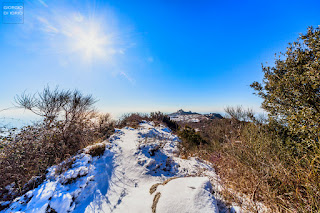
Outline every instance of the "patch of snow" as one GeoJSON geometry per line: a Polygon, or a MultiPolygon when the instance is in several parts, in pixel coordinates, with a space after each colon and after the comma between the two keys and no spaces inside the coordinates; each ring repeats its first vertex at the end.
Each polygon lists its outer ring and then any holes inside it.
{"type": "Polygon", "coordinates": [[[170,118],[171,120],[179,122],[178,121],[188,122],[195,123],[201,122],[199,121],[203,120],[208,120],[208,118],[203,115],[197,114],[186,114],[188,115],[182,114],[184,115],[180,115],[170,116],[170,118]]]}
{"type": "Polygon", "coordinates": [[[155,193],[160,192],[160,197],[156,206],[156,211],[163,213],[179,212],[188,213],[210,213],[219,212],[216,201],[212,193],[213,192],[211,184],[208,178],[204,177],[185,177],[171,180],[167,184],[163,185],[159,185],[155,193]]]}

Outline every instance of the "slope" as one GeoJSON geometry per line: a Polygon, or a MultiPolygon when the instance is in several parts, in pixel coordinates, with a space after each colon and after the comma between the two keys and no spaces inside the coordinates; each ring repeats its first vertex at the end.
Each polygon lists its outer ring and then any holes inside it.
{"type": "Polygon", "coordinates": [[[117,129],[108,141],[104,141],[106,149],[101,156],[92,157],[89,153],[93,146],[87,148],[73,158],[72,165],[65,172],[58,174],[59,165],[48,168],[48,173],[44,182],[36,188],[16,199],[4,212],[133,212],[218,212],[217,203],[213,195],[212,186],[208,177],[217,178],[211,166],[195,158],[185,159],[179,158],[179,138],[164,126],[156,126],[151,122],[144,122],[136,129],[126,127],[122,129],[117,129]]]}

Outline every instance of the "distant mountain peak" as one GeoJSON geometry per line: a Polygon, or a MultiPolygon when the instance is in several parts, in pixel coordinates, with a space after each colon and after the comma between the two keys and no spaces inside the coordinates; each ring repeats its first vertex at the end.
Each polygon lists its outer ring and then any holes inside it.
{"type": "Polygon", "coordinates": [[[180,109],[176,112],[169,115],[187,115],[196,114],[200,114],[195,112],[189,111],[188,112],[183,110],[184,109],[180,109]]]}

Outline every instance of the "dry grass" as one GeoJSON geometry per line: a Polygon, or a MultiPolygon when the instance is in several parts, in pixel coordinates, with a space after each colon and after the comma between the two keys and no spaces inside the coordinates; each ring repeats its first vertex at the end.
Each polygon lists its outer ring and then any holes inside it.
{"type": "Polygon", "coordinates": [[[104,154],[106,147],[106,145],[102,143],[98,143],[100,144],[95,144],[89,147],[87,148],[89,148],[88,153],[89,154],[93,157],[98,156],[100,156],[104,154]]]}
{"type": "Polygon", "coordinates": [[[221,147],[221,158],[214,162],[218,169],[217,170],[219,175],[226,185],[233,189],[249,196],[253,202],[260,201],[276,212],[316,212],[320,210],[320,206],[319,202],[320,198],[319,171],[312,167],[312,159],[305,156],[295,156],[282,142],[278,137],[271,137],[267,131],[260,129],[254,124],[249,124],[242,130],[241,143],[235,143],[233,142],[225,144],[221,147]]]}
{"type": "Polygon", "coordinates": [[[69,169],[70,169],[76,159],[75,157],[70,157],[68,158],[64,161],[59,164],[56,169],[55,172],[56,175],[59,175],[65,172],[69,169]]]}
{"type": "Polygon", "coordinates": [[[162,183],[157,183],[152,185],[149,190],[150,195],[154,193],[157,189],[158,186],[161,185],[165,185],[169,182],[174,179],[176,179],[179,177],[173,177],[169,178],[162,183]]]}
{"type": "Polygon", "coordinates": [[[157,184],[154,184],[150,187],[149,192],[151,196],[155,191],[156,191],[158,186],[163,184],[159,183],[155,183],[157,184]]]}
{"type": "Polygon", "coordinates": [[[241,121],[231,118],[227,119],[214,120],[210,123],[202,124],[195,124],[201,131],[201,136],[209,143],[192,149],[188,146],[184,146],[185,156],[192,155],[196,155],[213,163],[226,189],[222,193],[225,199],[230,203],[238,203],[238,205],[242,205],[243,200],[238,198],[240,194],[244,195],[249,203],[247,206],[247,212],[258,211],[257,202],[261,202],[273,212],[320,212],[320,153],[319,149],[309,150],[295,139],[288,136],[281,129],[276,131],[268,125],[257,122],[241,121]]]}
{"type": "Polygon", "coordinates": [[[153,201],[153,203],[151,209],[152,207],[152,213],[156,213],[156,210],[157,204],[161,196],[161,193],[159,192],[155,194],[153,201]]]}

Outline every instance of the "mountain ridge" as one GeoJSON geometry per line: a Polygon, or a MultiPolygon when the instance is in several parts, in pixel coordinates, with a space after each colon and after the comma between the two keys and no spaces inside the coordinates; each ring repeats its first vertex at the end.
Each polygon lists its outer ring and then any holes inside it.
{"type": "Polygon", "coordinates": [[[200,113],[189,111],[185,111],[182,109],[181,109],[176,112],[168,114],[171,120],[177,121],[192,122],[200,122],[201,120],[218,119],[222,119],[223,117],[221,114],[217,113],[200,114],[200,113]]]}

